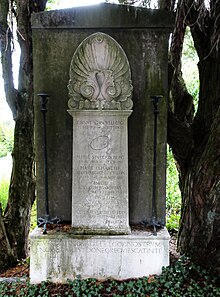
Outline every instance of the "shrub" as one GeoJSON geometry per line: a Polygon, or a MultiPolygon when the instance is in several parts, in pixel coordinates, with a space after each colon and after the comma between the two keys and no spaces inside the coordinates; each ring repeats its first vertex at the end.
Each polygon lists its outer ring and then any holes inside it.
{"type": "Polygon", "coordinates": [[[30,230],[32,231],[37,225],[37,214],[36,199],[32,207],[31,214],[30,230]]]}
{"type": "Polygon", "coordinates": [[[14,130],[14,124],[11,122],[5,121],[7,122],[0,122],[0,157],[6,156],[8,152],[11,152],[13,148],[14,130]]]}
{"type": "Polygon", "coordinates": [[[179,224],[181,209],[181,195],[179,187],[179,180],[178,173],[173,156],[172,151],[171,151],[168,146],[167,153],[167,171],[166,198],[166,202],[167,222],[167,226],[168,230],[173,230],[177,231],[179,228],[179,224]]]}
{"type": "Polygon", "coordinates": [[[0,201],[2,208],[3,212],[4,211],[7,204],[8,197],[8,193],[10,181],[4,178],[1,180],[0,181],[0,201]]]}

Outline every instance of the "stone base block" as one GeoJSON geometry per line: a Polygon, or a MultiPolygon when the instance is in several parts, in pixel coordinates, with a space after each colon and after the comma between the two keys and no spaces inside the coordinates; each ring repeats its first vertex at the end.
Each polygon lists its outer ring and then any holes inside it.
{"type": "Polygon", "coordinates": [[[48,279],[53,282],[65,283],[68,279],[72,280],[78,277],[85,278],[90,278],[105,279],[109,278],[120,279],[134,278],[146,276],[153,274],[160,274],[163,266],[169,266],[169,235],[166,229],[160,230],[155,237],[151,232],[141,231],[134,231],[129,235],[100,236],[79,235],[75,235],[65,232],[49,231],[47,235],[43,235],[41,229],[35,229],[30,236],[30,279],[31,283],[39,283],[48,279]]]}

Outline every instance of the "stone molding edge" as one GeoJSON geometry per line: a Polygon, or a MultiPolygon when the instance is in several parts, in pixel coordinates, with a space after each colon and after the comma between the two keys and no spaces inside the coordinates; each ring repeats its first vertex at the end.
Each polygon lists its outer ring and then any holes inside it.
{"type": "Polygon", "coordinates": [[[129,116],[134,111],[132,110],[85,110],[69,109],[66,111],[70,114],[81,114],[91,116],[92,114],[95,115],[100,115],[107,116],[105,115],[120,116],[129,116]]]}
{"type": "MultiPolygon", "coordinates": [[[[166,227],[164,227],[164,228],[158,231],[156,237],[152,232],[146,231],[131,231],[131,234],[123,235],[94,235],[89,235],[87,234],[83,235],[83,240],[91,239],[91,238],[95,239],[99,239],[106,240],[110,238],[113,239],[128,239],[133,240],[133,239],[135,235],[135,239],[139,238],[140,239],[145,239],[156,240],[161,239],[166,240],[170,240],[170,236],[168,231],[166,227]]],[[[53,239],[63,239],[67,238],[78,239],[82,239],[82,235],[75,234],[71,232],[66,232],[62,231],[54,233],[54,231],[48,231],[48,234],[44,235],[42,232],[43,228],[36,227],[29,235],[30,239],[46,239],[44,240],[53,239]]]]}
{"type": "Polygon", "coordinates": [[[31,21],[33,29],[63,29],[102,28],[139,29],[159,29],[171,32],[174,26],[175,18],[175,13],[170,13],[172,12],[156,9],[150,9],[125,5],[105,3],[101,3],[101,4],[58,10],[37,13],[32,15],[31,21]]]}

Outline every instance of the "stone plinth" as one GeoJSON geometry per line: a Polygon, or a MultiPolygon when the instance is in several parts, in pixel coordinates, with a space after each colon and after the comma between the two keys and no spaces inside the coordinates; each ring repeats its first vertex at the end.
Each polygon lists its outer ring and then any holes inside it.
{"type": "Polygon", "coordinates": [[[169,266],[169,235],[166,229],[159,231],[155,237],[151,232],[135,231],[130,235],[104,236],[84,236],[74,235],[69,233],[49,231],[48,235],[42,235],[41,229],[36,229],[30,236],[31,249],[30,276],[31,283],[39,283],[48,279],[53,282],[65,283],[68,279],[72,280],[78,277],[87,278],[108,279],[106,278],[123,279],[141,277],[153,274],[160,274],[163,266],[169,266]]]}
{"type": "Polygon", "coordinates": [[[127,139],[127,120],[132,111],[118,110],[111,111],[107,110],[103,111],[93,110],[68,110],[73,118],[73,169],[72,200],[72,225],[76,232],[86,234],[86,233],[93,234],[126,234],[130,233],[129,221],[128,198],[128,162],[127,139]]]}

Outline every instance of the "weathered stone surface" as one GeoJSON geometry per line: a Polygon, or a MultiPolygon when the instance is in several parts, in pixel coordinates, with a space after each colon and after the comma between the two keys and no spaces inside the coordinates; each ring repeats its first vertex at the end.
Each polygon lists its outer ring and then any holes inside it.
{"type": "Polygon", "coordinates": [[[91,233],[95,234],[106,233],[111,234],[122,233],[126,234],[130,232],[128,216],[128,163],[127,140],[127,119],[132,111],[102,111],[94,110],[86,111],[68,110],[73,118],[73,167],[72,206],[72,225],[74,229],[81,233],[91,233]]]}
{"type": "Polygon", "coordinates": [[[70,68],[70,80],[68,85],[69,93],[69,98],[68,105],[70,109],[85,109],[89,110],[93,109],[106,110],[117,110],[132,109],[133,103],[131,99],[132,97],[132,91],[131,74],[129,64],[126,56],[123,50],[117,42],[108,35],[100,32],[91,35],[84,40],[79,46],[74,54],[70,68]]]}
{"type": "Polygon", "coordinates": [[[68,104],[70,108],[69,112],[73,118],[73,168],[72,177],[73,181],[72,192],[72,225],[77,232],[98,234],[102,233],[112,234],[119,233],[126,234],[130,232],[128,216],[128,182],[127,119],[131,112],[123,109],[130,109],[132,105],[132,88],[130,68],[127,58],[123,50],[115,40],[106,34],[98,32],[87,37],[79,46],[73,56],[70,68],[70,79],[68,87],[70,98],[68,104]]]}
{"type": "MultiPolygon", "coordinates": [[[[165,224],[165,201],[166,135],[167,106],[166,102],[167,90],[167,69],[168,41],[173,21],[171,13],[152,10],[113,5],[101,5],[97,6],[36,14],[32,18],[34,50],[34,82],[35,94],[45,92],[51,95],[48,105],[47,120],[48,144],[49,192],[49,204],[51,217],[59,216],[63,221],[71,221],[71,201],[73,185],[72,222],[75,234],[61,233],[50,234],[42,236],[39,230],[31,235],[31,282],[37,283],[48,278],[55,282],[61,282],[75,278],[79,275],[84,278],[91,277],[103,278],[112,277],[119,279],[137,277],[161,272],[162,267],[169,264],[168,242],[169,238],[167,231],[162,229],[155,237],[150,233],[143,232],[126,235],[105,235],[129,233],[128,210],[128,191],[129,199],[130,224],[151,222],[152,181],[153,169],[153,107],[150,95],[163,95],[163,100],[159,103],[157,157],[157,185],[156,189],[157,223],[165,224]],[[114,100],[104,92],[95,96],[91,96],[72,86],[72,77],[69,83],[69,69],[71,63],[73,76],[76,76],[76,64],[70,62],[78,47],[78,58],[81,58],[79,44],[86,53],[83,41],[93,34],[100,31],[114,38],[126,54],[131,68],[131,76],[133,87],[133,112],[129,119],[129,145],[127,153],[127,119],[130,112],[125,110],[103,111],[112,107],[99,102],[114,100]],[[73,126],[67,113],[68,85],[69,84],[69,93],[74,99],[78,95],[86,100],[75,106],[69,104],[73,118],[73,126]],[[95,235],[75,235],[82,232],[105,234],[101,236],[95,235]],[[95,100],[98,104],[93,106],[94,110],[87,110],[95,100]],[[129,164],[129,190],[127,168],[129,164]],[[129,163],[127,166],[127,154],[129,163]]],[[[38,216],[44,216],[43,140],[42,135],[42,117],[37,96],[35,102],[35,128],[38,216]]],[[[106,67],[99,69],[93,68],[89,79],[101,90],[108,75],[106,67]]],[[[116,77],[110,76],[112,85],[116,77]]],[[[89,64],[84,60],[80,67],[89,64]]],[[[126,77],[130,81],[130,74],[126,77]]]]}
{"type": "Polygon", "coordinates": [[[30,236],[31,249],[30,268],[30,279],[31,283],[39,283],[48,279],[53,282],[67,282],[68,279],[72,280],[78,277],[85,278],[91,278],[104,279],[109,278],[122,279],[147,276],[153,274],[160,274],[163,266],[169,266],[169,235],[166,229],[161,230],[155,237],[151,232],[134,232],[130,235],[104,236],[83,236],[83,240],[80,236],[70,234],[57,232],[50,234],[42,235],[40,230],[36,229],[30,236]]]}
{"type": "MultiPolygon", "coordinates": [[[[138,8],[130,8],[110,4],[97,6],[42,13],[33,15],[33,33],[34,85],[35,93],[46,92],[50,94],[47,116],[49,186],[50,212],[52,217],[59,216],[62,220],[71,221],[72,164],[72,118],[66,113],[68,96],[69,67],[74,53],[79,45],[85,38],[94,33],[100,31],[109,35],[117,41],[126,53],[131,69],[133,88],[133,112],[129,119],[129,203],[130,219],[131,223],[149,222],[151,218],[153,145],[153,107],[149,97],[156,94],[163,95],[163,99],[159,105],[160,112],[158,117],[157,186],[156,192],[157,206],[157,220],[163,224],[165,223],[165,181],[166,157],[167,71],[168,41],[173,21],[172,15],[168,12],[138,8]]],[[[42,115],[40,111],[39,100],[36,95],[35,102],[35,130],[38,212],[38,216],[45,216],[44,204],[43,153],[42,124],[42,115]]]]}
{"type": "Polygon", "coordinates": [[[60,10],[51,11],[34,14],[32,16],[32,27],[36,29],[53,28],[51,29],[88,28],[109,28],[111,29],[118,28],[122,29],[127,28],[129,29],[134,28],[161,28],[166,29],[170,32],[172,30],[175,18],[175,14],[168,12],[170,11],[149,9],[138,7],[124,5],[101,3],[102,4],[60,10]]]}

